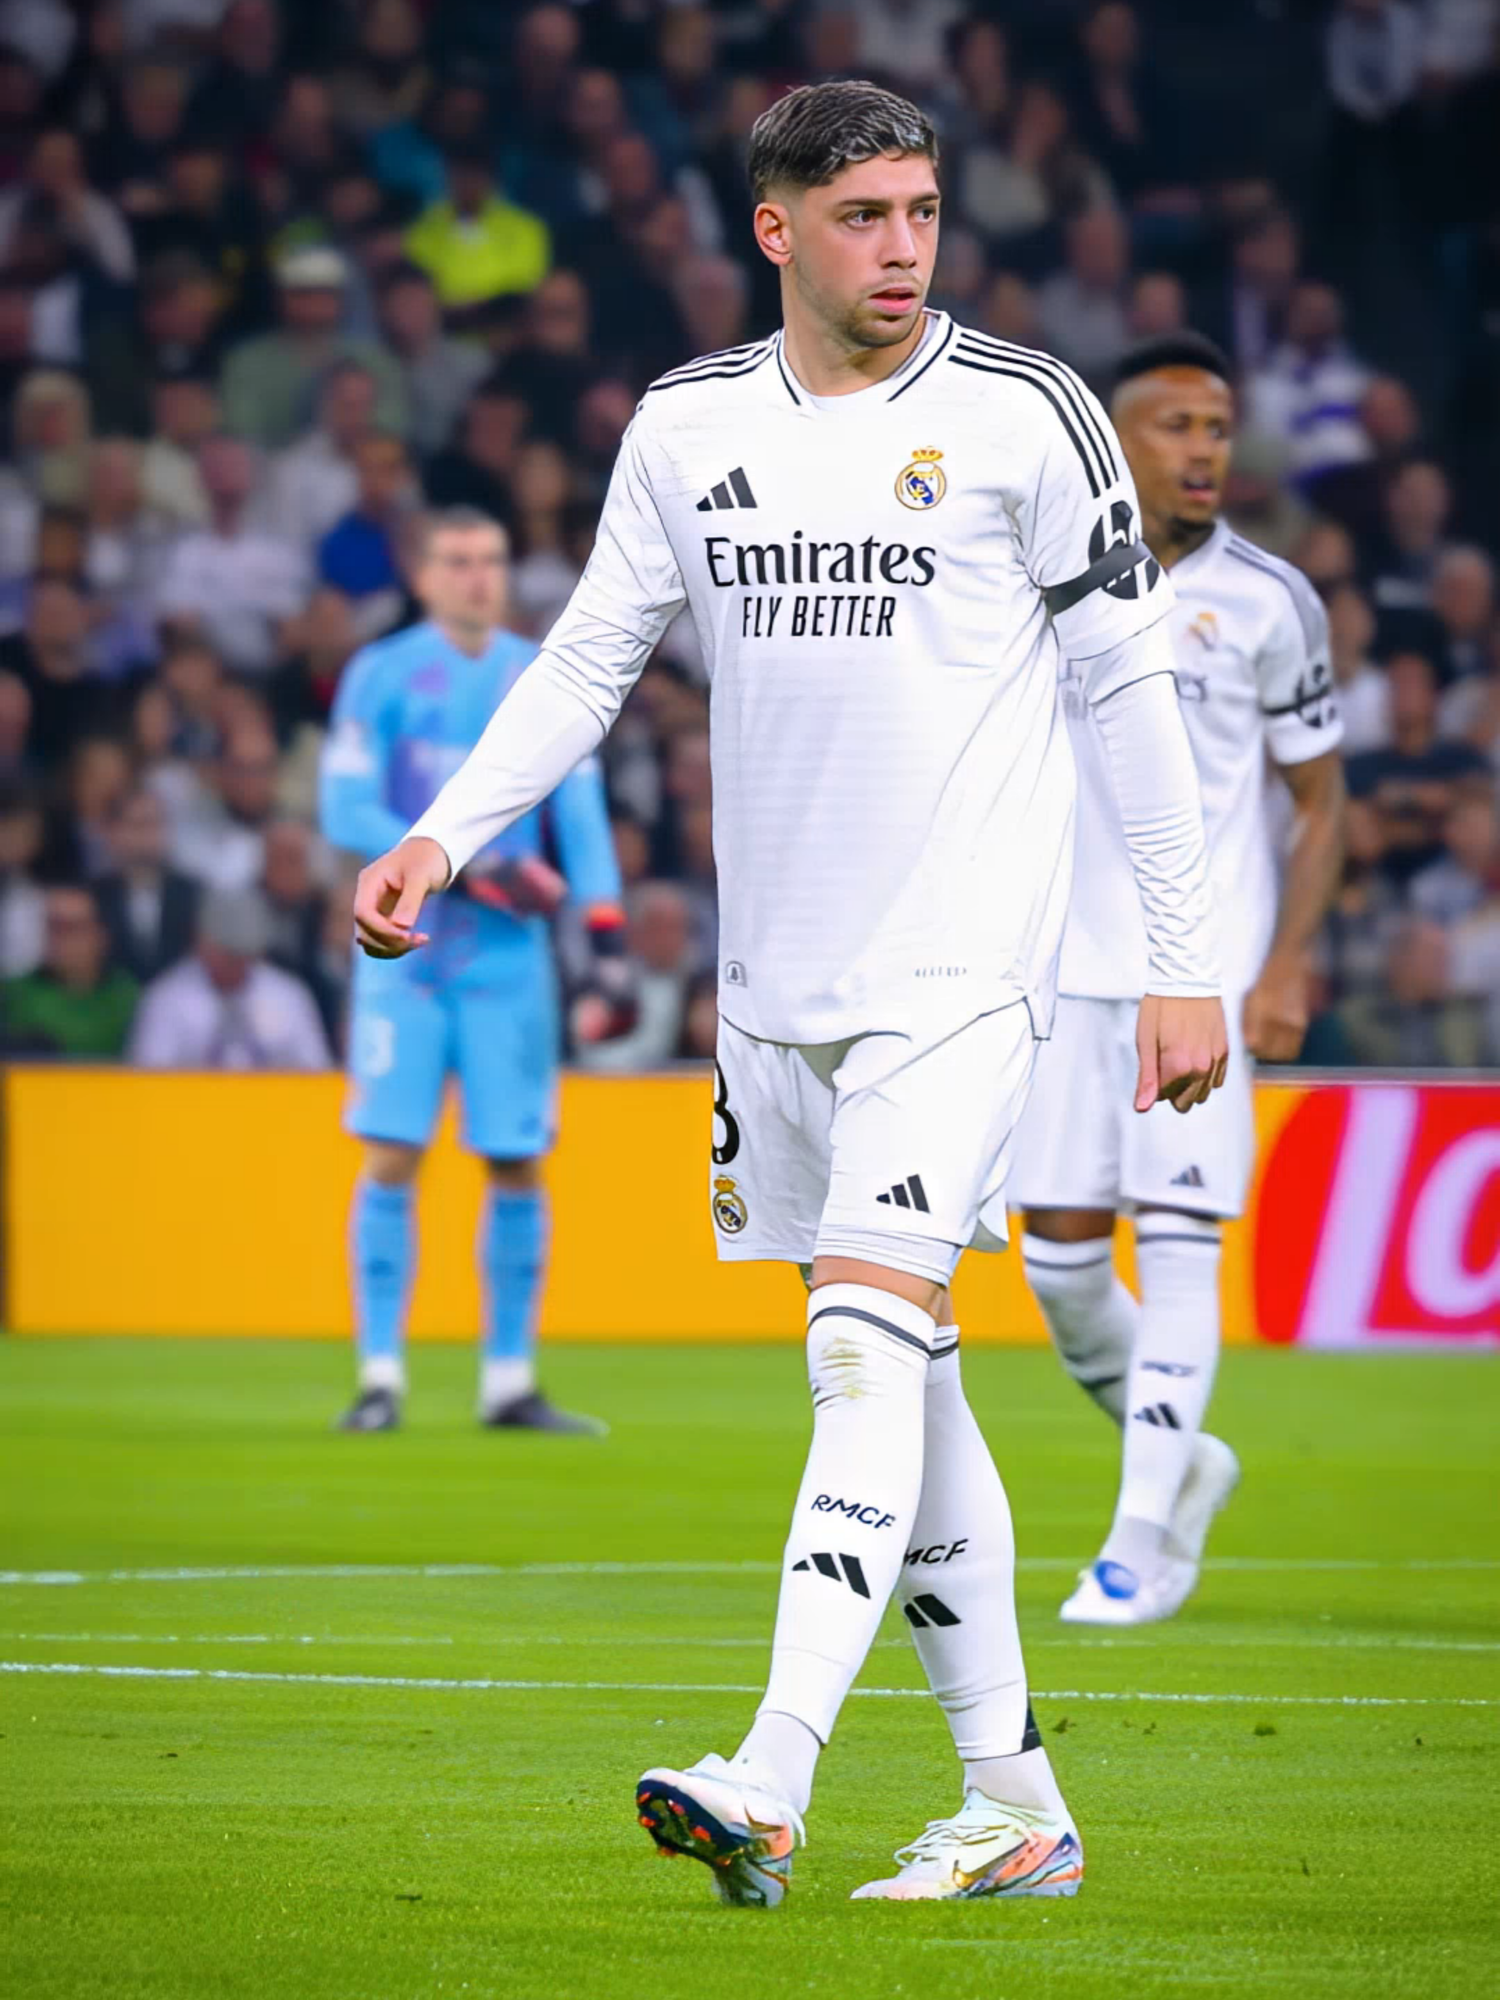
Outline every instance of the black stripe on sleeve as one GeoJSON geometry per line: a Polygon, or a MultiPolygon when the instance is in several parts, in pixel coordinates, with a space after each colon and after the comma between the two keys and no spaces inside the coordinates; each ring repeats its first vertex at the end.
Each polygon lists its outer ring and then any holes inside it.
{"type": "Polygon", "coordinates": [[[1117,482],[1119,473],[1108,439],[1108,433],[1094,415],[1082,385],[1074,373],[1052,357],[1013,343],[1002,342],[966,329],[962,340],[968,352],[1013,364],[1031,367],[1054,383],[1062,392],[1097,453],[1102,476],[1107,486],[1117,482]]]}
{"type": "Polygon", "coordinates": [[[1035,374],[985,361],[966,358],[961,351],[952,356],[953,365],[973,370],[1018,380],[1037,390],[1050,404],[1084,467],[1092,496],[1097,499],[1102,492],[1095,466],[1080,436],[1062,403],[1043,379],[1035,374]]]}
{"type": "Polygon", "coordinates": [[[734,367],[706,369],[697,374],[661,380],[650,385],[646,393],[650,394],[715,379],[733,379],[749,375],[762,366],[769,357],[769,350],[746,363],[742,363],[734,367]]]}

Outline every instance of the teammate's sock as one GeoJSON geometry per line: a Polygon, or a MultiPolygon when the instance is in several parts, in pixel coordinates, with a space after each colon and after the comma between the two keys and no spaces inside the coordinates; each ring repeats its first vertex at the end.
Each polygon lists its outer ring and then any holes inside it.
{"type": "Polygon", "coordinates": [[[404,1351],[406,1310],[414,1264],[413,1189],[410,1184],[393,1186],[362,1178],[356,1187],[351,1215],[351,1253],[360,1387],[388,1389],[400,1395],[405,1389],[404,1351]]]}
{"type": "Polygon", "coordinates": [[[776,1791],[803,1817],[810,1803],[813,1777],[822,1742],[805,1723],[790,1715],[762,1709],[731,1762],[733,1766],[754,1774],[766,1773],[773,1779],[776,1791]]]}
{"type": "Polygon", "coordinates": [[[923,1453],[923,1387],[935,1333],[932,1317],[894,1294],[858,1284],[818,1286],[808,1300],[808,1364],[814,1411],[813,1437],[786,1547],[769,1680],[760,1711],[792,1717],[825,1743],[854,1676],[867,1655],[902,1565],[921,1489],[923,1453]]]}
{"type": "MultiPolygon", "coordinates": [[[[1065,1811],[1030,1711],[1014,1598],[1015,1551],[1010,1511],[1003,1483],[963,1391],[957,1346],[930,1364],[924,1398],[923,1485],[900,1582],[900,1598],[924,1671],[947,1718],[968,1784],[1003,1802],[1065,1811]]],[[[936,1338],[939,1349],[957,1342],[957,1328],[941,1328],[936,1338]]]]}
{"type": "Polygon", "coordinates": [[[1021,1240],[1026,1277],[1044,1315],[1056,1350],[1068,1372],[1118,1425],[1124,1423],[1126,1378],[1140,1320],[1140,1305],[1115,1272],[1111,1241],[1102,1238],[1078,1243],[1056,1243],[1027,1234],[1021,1240]]]}
{"type": "Polygon", "coordinates": [[[1138,1571],[1154,1554],[1142,1527],[1164,1531],[1170,1519],[1212,1389],[1219,1348],[1219,1300],[1220,1224],[1210,1219],[1156,1211],[1140,1219],[1135,1237],[1142,1292],[1141,1326],[1128,1376],[1122,1482],[1115,1520],[1103,1556],[1138,1571]]]}
{"type": "Polygon", "coordinates": [[[515,1189],[492,1185],[487,1188],[480,1226],[479,1259],[484,1310],[480,1394],[481,1408],[492,1411],[529,1392],[535,1385],[534,1356],[536,1329],[545,1264],[548,1229],[547,1198],[541,1188],[515,1189]]]}

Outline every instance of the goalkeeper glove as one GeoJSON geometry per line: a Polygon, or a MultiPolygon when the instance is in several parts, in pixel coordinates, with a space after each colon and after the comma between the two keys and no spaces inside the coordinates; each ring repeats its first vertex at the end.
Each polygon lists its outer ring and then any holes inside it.
{"type": "Polygon", "coordinates": [[[569,1017],[576,1042],[594,1043],[617,1039],[633,1030],[638,1018],[638,991],[636,969],[627,952],[623,913],[614,905],[595,905],[589,912],[585,925],[590,954],[590,971],[574,999],[569,1017]]]}

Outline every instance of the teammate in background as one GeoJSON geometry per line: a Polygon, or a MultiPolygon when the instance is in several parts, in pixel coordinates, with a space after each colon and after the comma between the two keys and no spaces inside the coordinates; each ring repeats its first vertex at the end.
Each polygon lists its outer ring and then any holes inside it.
{"type": "Polygon", "coordinates": [[[1041,1052],[1017,1150],[1013,1199],[1025,1209],[1024,1266],[1066,1368],[1124,1432],[1122,1485],[1109,1538],[1060,1613],[1069,1622],[1126,1625],[1172,1616],[1194,1587],[1208,1526],[1239,1478],[1234,1452],[1200,1429],[1219,1355],[1220,1223],[1241,1213],[1254,1154],[1251,1059],[1295,1060],[1307,1025],[1308,952],[1340,878],[1344,790],[1325,612],[1302,573],[1235,534],[1219,518],[1235,423],[1228,362],[1208,340],[1184,333],[1140,345],[1118,367],[1111,410],[1141,500],[1146,544],[1177,587],[1168,625],[1182,710],[1200,778],[1213,889],[1220,916],[1231,1055],[1227,1087],[1188,1122],[1130,1111],[1135,1003],[1148,986],[1146,937],[1085,681],[1070,668],[1062,691],[1081,776],[1074,887],[1062,952],[1057,1024],[1041,1052]],[[1280,898],[1267,810],[1268,764],[1291,791],[1295,822],[1280,898]],[[1118,1211],[1134,1213],[1141,1301],[1115,1276],[1111,1243],[1118,1211]]]}
{"type": "MultiPolygon", "coordinates": [[[[1013,1599],[1014,1544],[1003,1485],[962,1393],[948,1279],[986,1198],[1001,1192],[1039,1030],[1047,1027],[1070,868],[1073,764],[1057,718],[1059,645],[1076,660],[1100,723],[1151,933],[1153,972],[1140,1015],[1142,1095],[1188,1106],[1207,1098],[1227,1059],[1197,786],[1161,629],[1172,591],[1133,536],[1134,491],[1106,416],[1066,367],[969,332],[924,305],[938,242],[936,139],[915,107],[866,82],[794,90],[759,120],[749,149],[756,239],[782,275],[783,331],[670,372],[649,389],[622,443],[591,559],[569,605],[475,750],[410,835],[360,877],[356,931],[373,954],[410,952],[425,899],[598,744],[667,624],[688,603],[710,665],[714,840],[720,880],[719,1065],[709,1197],[722,1254],[809,1266],[807,1325],[814,1436],[786,1547],[769,1689],[738,1753],[644,1774],[634,1808],[659,1846],[703,1861],[726,1902],[774,1904],[783,1896],[818,1756],[896,1590],[964,1768],[964,1803],[900,1854],[898,1872],[855,1893],[896,1899],[1074,1892],[1082,1848],[1030,1714],[1013,1599]]],[[[684,1635],[662,1632],[664,1663],[684,1635]]]]}
{"type": "MultiPolygon", "coordinates": [[[[479,1411],[485,1425],[598,1434],[602,1425],[555,1410],[536,1386],[533,1352],[549,1230],[539,1162],[553,1141],[560,1026],[547,917],[571,894],[583,905],[596,968],[595,990],[580,1001],[575,1021],[591,1037],[621,1032],[630,1022],[630,970],[625,958],[619,882],[601,780],[592,761],[559,775],[545,809],[566,880],[543,859],[541,815],[534,810],[470,858],[433,922],[431,950],[408,963],[381,963],[359,954],[351,1003],[349,1127],[366,1145],[350,1223],[360,1390],[341,1427],[361,1432],[395,1428],[405,1387],[405,1318],[415,1263],[414,1184],[451,1072],[461,1080],[467,1143],[486,1161],[487,1185],[478,1247],[484,1315],[479,1411]]],[[[369,858],[396,842],[478,741],[497,704],[536,653],[535,643],[504,630],[508,551],[503,530],[477,509],[455,508],[428,517],[415,550],[414,583],[428,619],[362,650],[349,665],[338,691],[322,770],[321,819],[328,841],[369,858]]]]}

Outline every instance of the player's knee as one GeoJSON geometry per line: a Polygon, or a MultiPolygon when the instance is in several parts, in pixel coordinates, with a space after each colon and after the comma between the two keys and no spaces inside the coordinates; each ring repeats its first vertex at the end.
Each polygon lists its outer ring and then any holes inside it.
{"type": "Polygon", "coordinates": [[[397,1142],[370,1141],[366,1143],[364,1150],[364,1173],[367,1178],[381,1186],[398,1187],[407,1185],[415,1179],[423,1157],[422,1148],[397,1142]]]}
{"type": "Polygon", "coordinates": [[[1031,1208],[1024,1212],[1024,1227],[1026,1235],[1054,1244],[1074,1244],[1112,1237],[1115,1225],[1115,1212],[1108,1210],[1045,1208],[1031,1208]]]}
{"type": "Polygon", "coordinates": [[[500,1159],[491,1158],[486,1161],[486,1174],[492,1185],[508,1192],[520,1193],[533,1191],[541,1185],[541,1162],[536,1158],[500,1159]]]}

